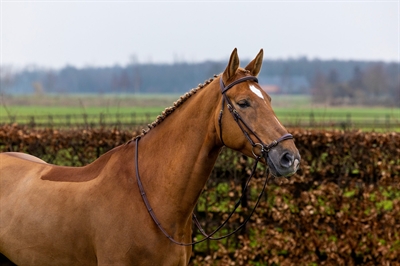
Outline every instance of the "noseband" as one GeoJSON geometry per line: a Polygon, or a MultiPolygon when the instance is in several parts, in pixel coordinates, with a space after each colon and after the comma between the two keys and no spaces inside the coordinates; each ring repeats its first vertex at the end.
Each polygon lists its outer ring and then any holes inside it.
{"type": "Polygon", "coordinates": [[[222,136],[222,118],[225,102],[227,103],[227,107],[236,122],[245,136],[253,147],[252,152],[255,157],[255,161],[250,175],[242,191],[242,195],[236,203],[234,208],[222,224],[212,232],[209,234],[205,233],[198,220],[195,214],[193,212],[193,220],[196,225],[204,237],[203,239],[188,243],[179,242],[170,235],[167,232],[162,226],[151,207],[143,186],[139,173],[138,150],[140,137],[136,139],[135,156],[135,163],[137,183],[144,203],[152,219],[165,236],[172,242],[178,245],[185,246],[190,246],[208,240],[219,240],[228,237],[232,235],[245,226],[251,217],[259,203],[267,184],[268,178],[266,178],[261,191],[254,206],[249,215],[235,230],[225,235],[218,237],[213,237],[229,220],[231,218],[242,201],[251,179],[253,177],[260,159],[267,155],[270,150],[284,140],[293,139],[292,134],[286,134],[266,146],[259,137],[241,117],[237,111],[233,106],[230,100],[225,93],[234,86],[244,81],[251,80],[258,83],[258,79],[253,76],[247,76],[231,83],[225,87],[221,75],[220,82],[221,92],[223,96],[222,101],[222,105],[219,117],[220,137],[222,143],[225,147],[222,136]],[[261,154],[257,155],[254,150],[257,146],[261,147],[261,154]],[[244,129],[247,129],[259,142],[254,142],[247,131],[244,129]]]}
{"type": "Polygon", "coordinates": [[[226,146],[223,140],[222,133],[222,119],[225,102],[227,103],[227,107],[236,122],[242,131],[244,135],[253,147],[252,152],[255,158],[260,157],[267,155],[270,150],[284,140],[293,139],[292,135],[288,133],[282,136],[276,140],[267,145],[260,138],[242,118],[238,112],[234,107],[230,99],[226,96],[226,92],[234,86],[242,82],[250,80],[258,83],[258,79],[253,76],[247,76],[239,79],[225,86],[221,75],[220,80],[220,87],[222,95],[222,103],[218,122],[220,130],[220,139],[223,145],[226,146]],[[261,149],[261,154],[257,155],[254,150],[258,145],[261,149]],[[246,129],[257,139],[258,143],[255,143],[250,136],[246,129]]]}

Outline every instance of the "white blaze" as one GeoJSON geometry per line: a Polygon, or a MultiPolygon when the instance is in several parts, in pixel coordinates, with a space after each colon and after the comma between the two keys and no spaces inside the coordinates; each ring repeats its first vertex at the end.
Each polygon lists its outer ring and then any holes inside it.
{"type": "Polygon", "coordinates": [[[250,85],[250,90],[254,93],[259,97],[262,99],[264,99],[264,98],[260,90],[255,87],[254,85],[250,85]]]}
{"type": "MultiPolygon", "coordinates": [[[[260,90],[253,85],[251,85],[249,86],[251,91],[256,94],[256,95],[262,99],[264,99],[264,98],[260,90]]],[[[279,125],[280,127],[284,129],[283,125],[280,122],[277,118],[278,117],[274,117],[276,121],[279,125]]]]}

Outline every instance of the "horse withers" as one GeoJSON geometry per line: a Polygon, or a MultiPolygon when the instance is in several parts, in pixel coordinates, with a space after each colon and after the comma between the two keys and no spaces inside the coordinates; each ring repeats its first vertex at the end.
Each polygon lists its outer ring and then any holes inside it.
{"type": "Polygon", "coordinates": [[[200,194],[211,172],[222,147],[226,146],[251,157],[255,157],[269,166],[271,173],[276,176],[291,176],[299,168],[300,156],[291,136],[278,120],[271,106],[271,99],[259,86],[256,78],[262,67],[263,50],[244,68],[239,67],[239,59],[235,48],[224,72],[200,85],[183,96],[171,107],[166,109],[135,141],[130,141],[109,151],[90,164],[82,167],[67,167],[48,164],[36,157],[20,153],[0,153],[0,253],[16,265],[187,265],[191,255],[191,245],[178,245],[171,240],[181,243],[190,243],[192,234],[192,214],[200,194]],[[138,184],[138,175],[141,179],[140,185],[146,190],[146,205],[143,200],[138,184]],[[154,221],[150,215],[156,215],[165,232],[154,221]],[[151,206],[150,214],[147,205],[151,206]]]}

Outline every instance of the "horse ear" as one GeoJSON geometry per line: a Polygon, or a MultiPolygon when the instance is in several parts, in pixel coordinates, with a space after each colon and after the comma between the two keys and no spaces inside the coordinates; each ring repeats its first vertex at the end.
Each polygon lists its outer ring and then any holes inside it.
{"type": "Polygon", "coordinates": [[[244,68],[249,71],[250,71],[251,75],[256,76],[258,75],[261,69],[263,58],[263,49],[261,49],[257,56],[244,68]]]}
{"type": "Polygon", "coordinates": [[[223,81],[225,82],[235,75],[236,71],[238,68],[240,63],[239,58],[237,52],[237,48],[235,48],[232,52],[229,62],[222,76],[223,77],[223,81]]]}

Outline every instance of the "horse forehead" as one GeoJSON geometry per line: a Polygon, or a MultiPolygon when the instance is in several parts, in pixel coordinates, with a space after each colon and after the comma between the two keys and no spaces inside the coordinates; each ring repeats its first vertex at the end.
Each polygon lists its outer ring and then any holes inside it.
{"type": "Polygon", "coordinates": [[[265,93],[264,92],[258,84],[259,83],[255,82],[248,81],[238,85],[239,88],[240,86],[240,91],[243,95],[244,94],[248,95],[248,91],[251,91],[252,94],[261,99],[264,103],[268,104],[268,101],[270,101],[269,95],[265,93]]]}
{"type": "Polygon", "coordinates": [[[257,84],[253,83],[247,83],[245,86],[245,88],[247,91],[250,90],[252,94],[253,94],[259,98],[265,103],[267,104],[267,101],[270,101],[270,99],[268,95],[265,96],[265,92],[264,94],[263,91],[257,84]]]}
{"type": "Polygon", "coordinates": [[[264,100],[264,97],[260,89],[259,89],[252,84],[250,84],[249,87],[252,92],[260,98],[264,100]]]}

